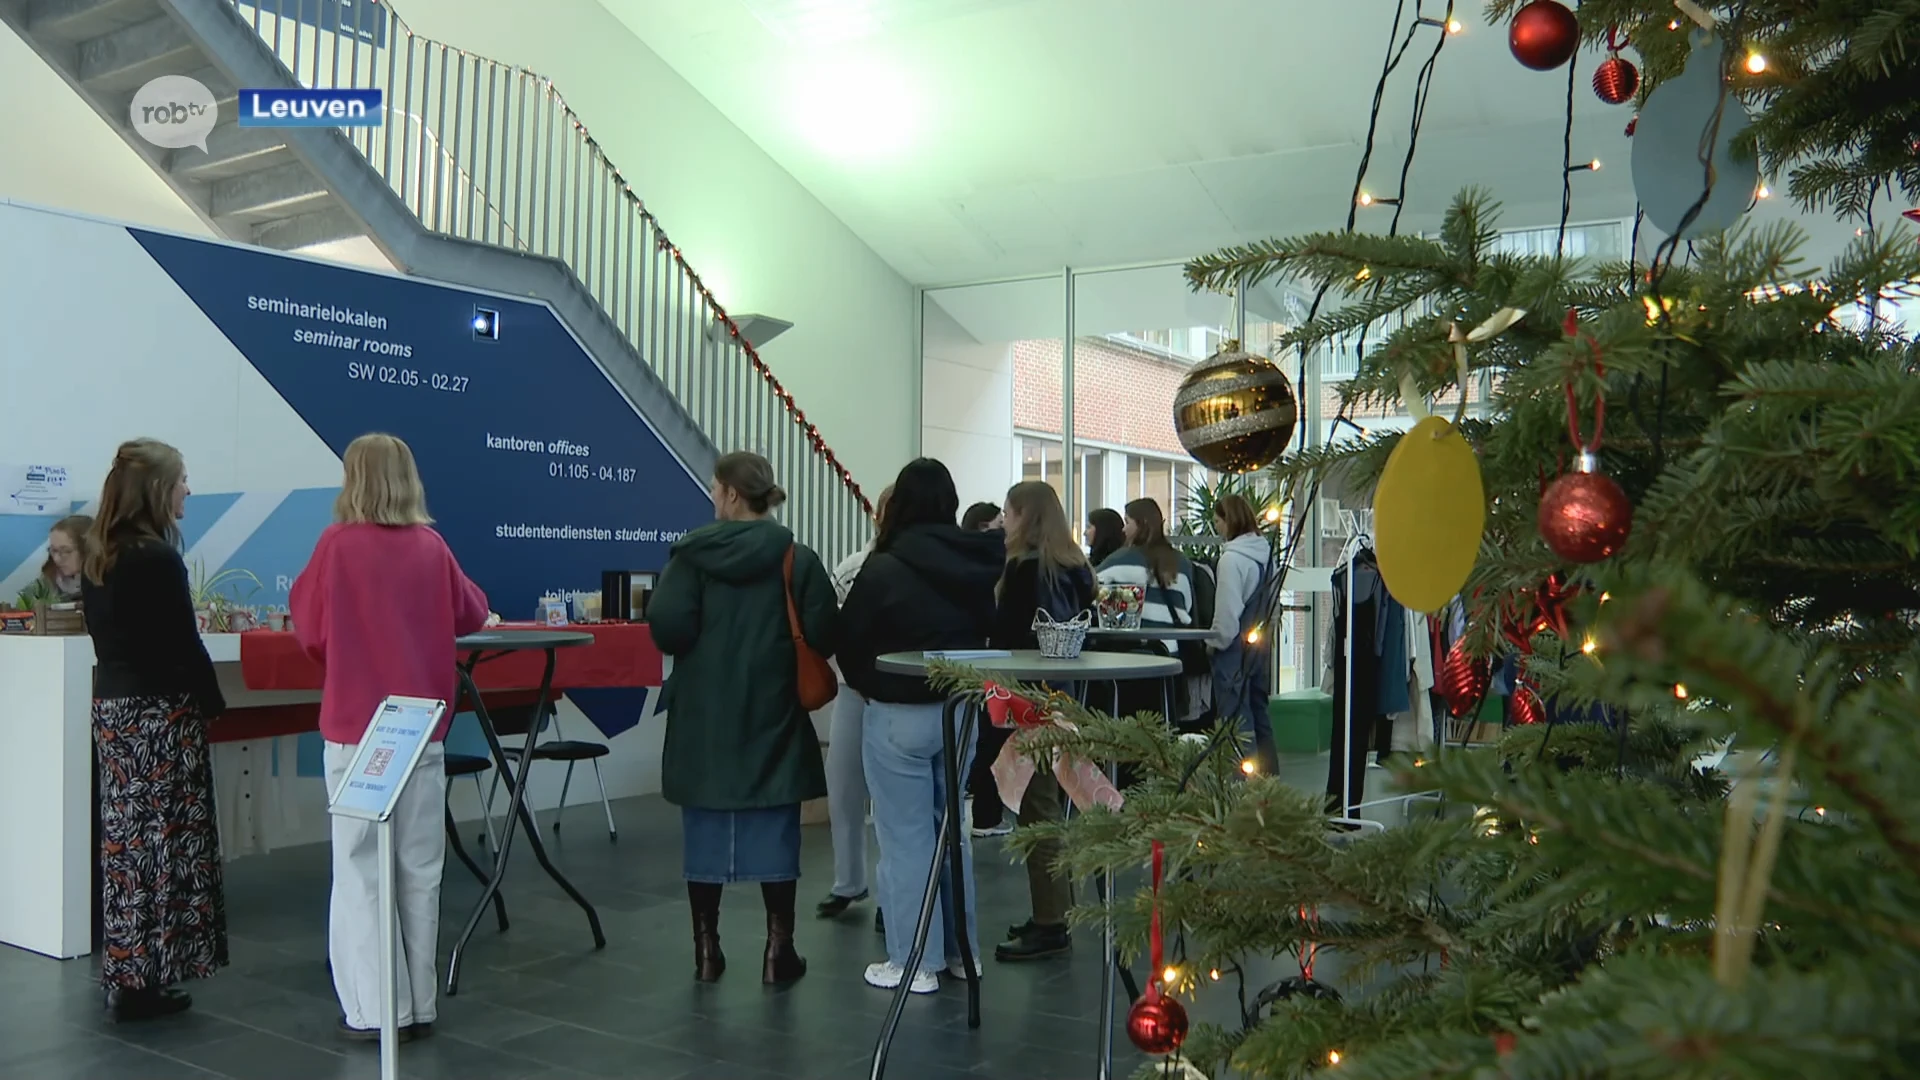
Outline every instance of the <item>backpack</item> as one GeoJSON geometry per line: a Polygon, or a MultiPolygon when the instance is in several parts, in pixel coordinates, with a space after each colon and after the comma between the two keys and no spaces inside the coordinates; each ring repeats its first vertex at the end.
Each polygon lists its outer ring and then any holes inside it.
{"type": "Polygon", "coordinates": [[[1190,559],[1193,571],[1191,582],[1193,593],[1192,616],[1193,626],[1210,627],[1213,623],[1216,609],[1217,577],[1216,563],[1210,559],[1190,559]]]}

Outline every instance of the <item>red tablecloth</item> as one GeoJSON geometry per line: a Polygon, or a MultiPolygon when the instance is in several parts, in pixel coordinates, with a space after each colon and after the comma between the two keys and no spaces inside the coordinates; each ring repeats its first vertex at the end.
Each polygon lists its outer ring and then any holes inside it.
{"type": "MultiPolygon", "coordinates": [[[[595,639],[593,645],[557,649],[553,688],[559,690],[596,687],[648,687],[662,685],[663,661],[646,624],[608,623],[567,626],[567,630],[591,633],[595,639]]],[[[240,640],[241,668],[245,685],[252,690],[319,690],[322,683],[322,670],[299,646],[293,633],[259,630],[244,633],[240,640]]],[[[537,649],[501,654],[478,665],[474,678],[481,690],[539,688],[546,654],[537,649]]],[[[531,624],[508,624],[499,629],[538,629],[531,624]]]]}
{"type": "MultiPolygon", "coordinates": [[[[594,644],[556,650],[554,693],[577,688],[630,688],[659,686],[663,680],[663,660],[645,624],[594,624],[567,627],[594,634],[594,644]]],[[[300,647],[292,633],[258,630],[242,634],[240,645],[242,677],[247,689],[263,691],[320,690],[323,671],[300,647]]],[[[295,703],[232,708],[214,722],[209,739],[218,742],[272,737],[318,730],[318,703],[295,703]]],[[[544,651],[528,650],[496,655],[475,668],[475,679],[490,709],[534,702],[546,661],[544,651]]],[[[533,624],[503,624],[502,629],[537,629],[533,624]]]]}

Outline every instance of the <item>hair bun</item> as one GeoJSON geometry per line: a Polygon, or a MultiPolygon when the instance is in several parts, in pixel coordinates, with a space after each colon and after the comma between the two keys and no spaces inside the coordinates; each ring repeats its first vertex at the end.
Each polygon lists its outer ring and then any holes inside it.
{"type": "Polygon", "coordinates": [[[775,484],[769,487],[764,496],[765,503],[769,509],[783,505],[787,498],[787,494],[783,488],[775,484]]]}

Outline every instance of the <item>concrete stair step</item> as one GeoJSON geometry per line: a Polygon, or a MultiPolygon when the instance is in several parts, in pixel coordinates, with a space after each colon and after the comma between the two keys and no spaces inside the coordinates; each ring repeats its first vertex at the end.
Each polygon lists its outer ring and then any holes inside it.
{"type": "Polygon", "coordinates": [[[366,227],[347,210],[336,203],[320,209],[286,218],[253,225],[251,242],[261,246],[284,251],[294,251],[367,235],[366,227]]]}
{"type": "Polygon", "coordinates": [[[162,13],[152,0],[29,0],[26,6],[26,30],[42,41],[72,45],[151,20],[162,13]]]}
{"type": "Polygon", "coordinates": [[[75,70],[77,79],[95,93],[132,92],[153,78],[169,74],[183,74],[206,65],[198,46],[183,27],[166,15],[158,16],[85,40],[78,45],[75,70]]]}
{"type": "Polygon", "coordinates": [[[226,179],[289,163],[294,160],[283,132],[276,129],[243,127],[228,119],[209,134],[205,153],[195,146],[172,151],[165,166],[172,175],[185,181],[210,181],[226,179]]]}
{"type": "Polygon", "coordinates": [[[315,211],[331,203],[332,197],[320,180],[303,164],[295,161],[215,181],[210,187],[208,209],[217,222],[231,221],[254,225],[315,211]]]}

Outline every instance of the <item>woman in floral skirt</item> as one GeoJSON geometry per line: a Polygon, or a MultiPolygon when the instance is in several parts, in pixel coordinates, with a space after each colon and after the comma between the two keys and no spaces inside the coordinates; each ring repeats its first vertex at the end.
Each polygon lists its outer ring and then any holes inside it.
{"type": "Polygon", "coordinates": [[[225,709],[211,662],[199,636],[178,525],[189,490],[183,459],[177,449],[156,440],[140,439],[121,444],[103,487],[84,570],[83,606],[96,657],[93,725],[99,772],[101,856],[102,978],[114,1020],[139,1020],[179,1013],[192,1004],[173,984],[210,975],[229,960],[207,723],[225,709]]]}

